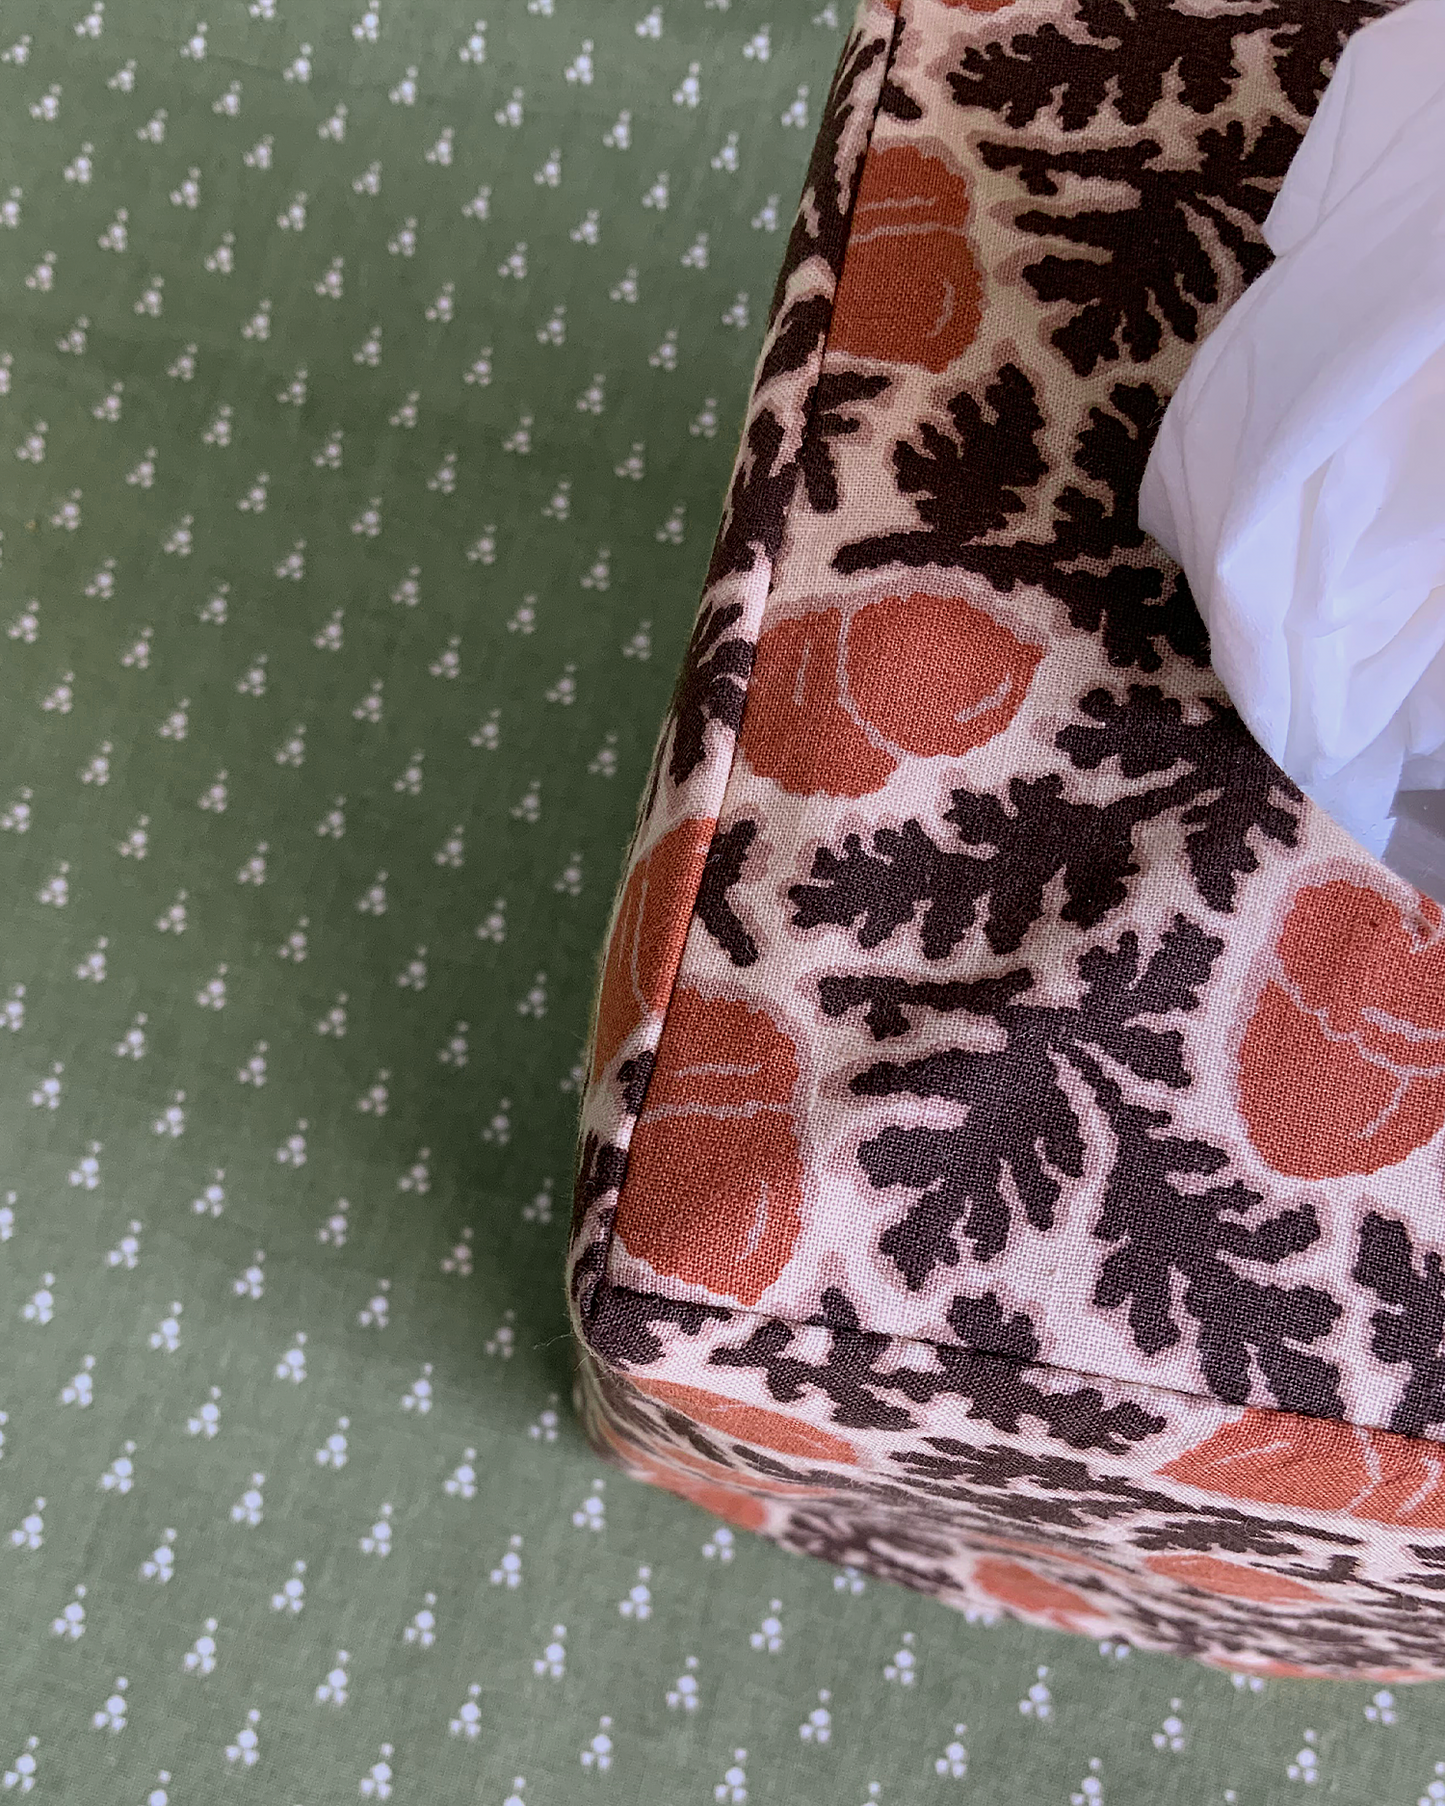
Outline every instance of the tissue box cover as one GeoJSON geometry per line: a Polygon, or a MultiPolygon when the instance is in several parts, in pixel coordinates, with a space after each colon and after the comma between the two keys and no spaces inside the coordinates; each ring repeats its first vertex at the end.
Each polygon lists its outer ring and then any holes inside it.
{"type": "Polygon", "coordinates": [[[1138,529],[1137,490],[1157,422],[1195,347],[1269,258],[1258,229],[1346,38],[1385,8],[1362,0],[1206,0],[1186,11],[1155,0],[866,0],[842,53],[779,280],[701,609],[656,753],[605,954],[589,1056],[569,1265],[581,1412],[597,1448],[628,1471],[780,1543],[957,1604],[1260,1673],[1407,1680],[1445,1676],[1445,933],[1439,908],[1358,849],[1252,743],[1209,670],[1207,640],[1180,573],[1138,529]]]}

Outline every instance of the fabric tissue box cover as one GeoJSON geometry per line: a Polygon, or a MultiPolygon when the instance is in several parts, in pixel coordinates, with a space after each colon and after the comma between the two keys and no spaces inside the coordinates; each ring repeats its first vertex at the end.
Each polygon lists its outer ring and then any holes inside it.
{"type": "Polygon", "coordinates": [[[659,744],[609,937],[593,1025],[569,1262],[579,1408],[597,1448],[627,1471],[776,1541],[958,1605],[1260,1673],[1407,1680],[1445,1676],[1445,932],[1440,911],[1313,808],[1252,741],[1210,671],[1206,638],[1180,572],[1138,528],[1137,489],[1159,419],[1195,348],[1270,257],[1259,228],[1345,41],[1384,9],[1372,0],[1103,4],[1101,0],[866,0],[840,58],[781,274],[698,620],[659,744]]]}

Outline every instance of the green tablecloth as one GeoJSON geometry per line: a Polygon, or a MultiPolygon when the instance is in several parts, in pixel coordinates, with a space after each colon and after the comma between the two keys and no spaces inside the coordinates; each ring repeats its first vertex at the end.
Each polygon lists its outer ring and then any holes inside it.
{"type": "Polygon", "coordinates": [[[0,17],[0,371],[3,951],[0,1377],[1,1786],[74,1806],[338,1801],[885,1806],[1260,1802],[1445,1800],[1439,1692],[1241,1682],[1169,1661],[959,1618],[927,1601],[787,1556],[599,1469],[571,1421],[560,1271],[580,1044],[598,940],[657,721],[686,637],[776,263],[841,28],[832,5],[771,15],[760,0],[513,0],[484,27],[456,6],[230,0],[205,23],[169,2],[12,0],[0,17]]]}

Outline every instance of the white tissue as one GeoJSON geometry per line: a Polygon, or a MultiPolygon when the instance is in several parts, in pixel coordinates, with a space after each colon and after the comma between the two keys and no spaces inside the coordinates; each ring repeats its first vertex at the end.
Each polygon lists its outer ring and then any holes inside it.
{"type": "Polygon", "coordinates": [[[1225,316],[1200,348],[1166,412],[1141,484],[1140,522],[1183,566],[1210,631],[1214,668],[1257,740],[1300,785],[1375,854],[1384,849],[1397,787],[1445,787],[1445,0],[1414,0],[1351,38],[1262,230],[1277,259],[1225,316]]]}

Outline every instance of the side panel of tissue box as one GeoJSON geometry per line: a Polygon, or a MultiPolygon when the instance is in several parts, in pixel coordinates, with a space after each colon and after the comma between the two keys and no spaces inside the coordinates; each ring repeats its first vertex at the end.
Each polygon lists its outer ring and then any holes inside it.
{"type": "Polygon", "coordinates": [[[569,1262],[580,1408],[597,1449],[631,1473],[786,1545],[955,1603],[1264,1673],[1412,1679],[1445,1675],[1445,1280],[1441,1164],[1445,1108],[1445,948],[1439,909],[1349,841],[1255,747],[1220,692],[1187,588],[1137,527],[1137,489],[1155,425],[1196,346],[1267,259],[1257,229],[1345,38],[1379,8],[1341,0],[1116,12],[1100,37],[1082,0],[867,0],[845,46],[780,280],[696,630],[659,745],[611,932],[594,1023],[569,1262]]]}

